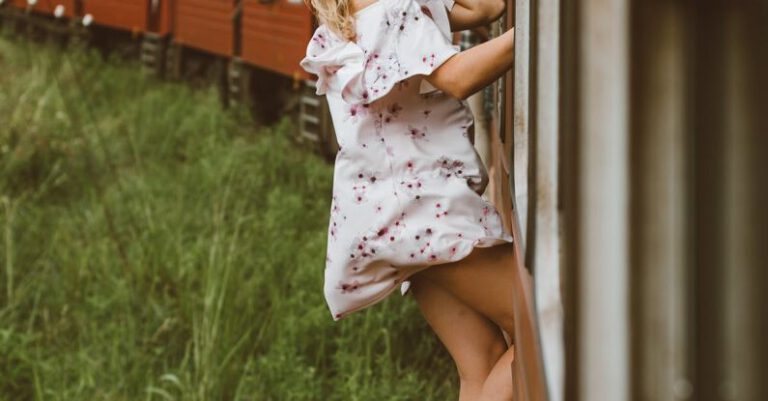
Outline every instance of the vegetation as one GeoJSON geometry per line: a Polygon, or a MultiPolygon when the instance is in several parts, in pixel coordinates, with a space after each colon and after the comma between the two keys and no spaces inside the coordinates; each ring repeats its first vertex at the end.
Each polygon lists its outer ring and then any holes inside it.
{"type": "Polygon", "coordinates": [[[455,367],[411,300],[395,295],[367,310],[333,323],[322,296],[322,274],[333,167],[290,141],[294,127],[287,119],[270,128],[255,129],[243,111],[223,110],[213,89],[193,89],[181,83],[165,83],[142,75],[134,62],[103,58],[87,49],[59,49],[0,37],[0,401],[43,400],[273,400],[286,401],[451,400],[457,392],[455,367]]]}

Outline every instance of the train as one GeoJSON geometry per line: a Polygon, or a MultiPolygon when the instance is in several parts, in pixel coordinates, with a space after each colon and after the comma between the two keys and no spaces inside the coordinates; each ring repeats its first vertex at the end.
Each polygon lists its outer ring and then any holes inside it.
{"type": "MultiPolygon", "coordinates": [[[[315,96],[315,78],[300,68],[299,63],[305,54],[307,44],[318,24],[303,0],[0,0],[0,21],[22,31],[36,31],[65,40],[82,39],[106,47],[113,47],[122,38],[133,45],[143,68],[167,79],[183,79],[203,68],[207,78],[216,82],[225,104],[245,103],[258,119],[267,122],[287,113],[295,113],[300,139],[315,144],[320,152],[331,160],[338,148],[325,98],[315,96]]],[[[507,125],[495,122],[509,120],[510,113],[493,113],[494,126],[507,125]]],[[[500,97],[502,101],[511,95],[511,87],[500,97]]]]}
{"type": "Polygon", "coordinates": [[[40,32],[68,40],[78,38],[109,47],[123,37],[133,43],[142,66],[160,76],[171,79],[181,79],[202,60],[221,90],[223,100],[228,104],[246,102],[264,119],[280,115],[289,110],[297,111],[302,138],[318,144],[325,155],[333,155],[337,147],[327,107],[322,100],[314,95],[314,78],[298,66],[317,23],[302,0],[0,0],[0,21],[24,32],[40,32]],[[269,93],[268,97],[258,94],[269,93]]]}

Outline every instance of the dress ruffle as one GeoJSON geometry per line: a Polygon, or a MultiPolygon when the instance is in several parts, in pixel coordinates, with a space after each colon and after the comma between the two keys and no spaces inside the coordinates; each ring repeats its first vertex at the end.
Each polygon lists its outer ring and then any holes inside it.
{"type": "MultiPolygon", "coordinates": [[[[372,21],[382,24],[382,34],[374,40],[372,48],[363,48],[355,42],[342,39],[323,23],[318,27],[308,45],[306,55],[300,64],[306,71],[317,76],[317,95],[338,94],[348,104],[369,104],[385,96],[401,82],[417,75],[429,75],[451,57],[459,52],[459,47],[452,44],[450,34],[445,0],[379,0],[380,9],[371,11],[383,14],[372,21]]],[[[437,90],[423,80],[421,87],[421,93],[437,90]]]]}

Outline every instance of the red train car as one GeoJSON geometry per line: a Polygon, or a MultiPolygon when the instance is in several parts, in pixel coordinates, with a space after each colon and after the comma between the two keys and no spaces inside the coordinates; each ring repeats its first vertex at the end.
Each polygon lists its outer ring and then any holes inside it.
{"type": "Polygon", "coordinates": [[[234,55],[235,25],[237,6],[237,0],[175,0],[174,11],[174,43],[221,56],[229,57],[234,55]]]}
{"type": "Polygon", "coordinates": [[[83,14],[90,14],[93,18],[93,23],[99,25],[121,30],[129,31],[136,33],[152,32],[164,36],[171,32],[171,14],[172,0],[86,0],[83,3],[83,14]]]}
{"type": "Polygon", "coordinates": [[[313,17],[302,0],[275,0],[267,2],[260,0],[243,0],[243,7],[241,41],[241,59],[251,65],[297,79],[308,79],[309,75],[299,67],[299,62],[304,56],[307,44],[313,32],[313,17]]]}
{"type": "Polygon", "coordinates": [[[27,0],[12,0],[10,3],[18,8],[27,9],[29,6],[33,12],[42,14],[53,15],[57,6],[62,6],[64,11],[63,16],[70,18],[75,15],[76,5],[76,0],[33,0],[31,5],[27,0]]]}

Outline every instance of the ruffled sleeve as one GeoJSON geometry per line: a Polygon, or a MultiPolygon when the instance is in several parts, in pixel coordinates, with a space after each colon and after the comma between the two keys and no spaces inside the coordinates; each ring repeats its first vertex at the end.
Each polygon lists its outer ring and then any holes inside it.
{"type": "Polygon", "coordinates": [[[308,45],[305,58],[300,62],[300,66],[306,71],[317,76],[316,91],[317,95],[323,95],[329,92],[340,92],[345,84],[357,79],[364,59],[364,55],[360,48],[353,42],[343,40],[330,30],[325,24],[321,24],[315,31],[308,45]]]}
{"type": "MultiPolygon", "coordinates": [[[[455,4],[455,0],[418,0],[422,5],[422,11],[426,6],[433,20],[443,34],[450,43],[452,40],[452,32],[450,27],[449,14],[455,4]]],[[[438,90],[426,80],[421,80],[420,93],[423,94],[438,90]]]]}
{"type": "Polygon", "coordinates": [[[423,7],[426,7],[432,19],[448,41],[452,41],[452,34],[449,19],[449,13],[455,4],[455,0],[415,0],[422,8],[426,12],[423,7]]]}
{"type": "MultiPolygon", "coordinates": [[[[417,75],[429,75],[451,57],[459,52],[459,47],[452,44],[447,14],[451,0],[378,0],[383,8],[374,19],[363,20],[358,28],[360,44],[340,38],[323,24],[318,27],[308,45],[306,57],[299,63],[305,70],[318,76],[317,94],[335,93],[340,95],[345,102],[352,104],[365,104],[374,102],[387,94],[401,81],[417,75]]],[[[436,90],[422,81],[421,92],[436,90]]]]}

